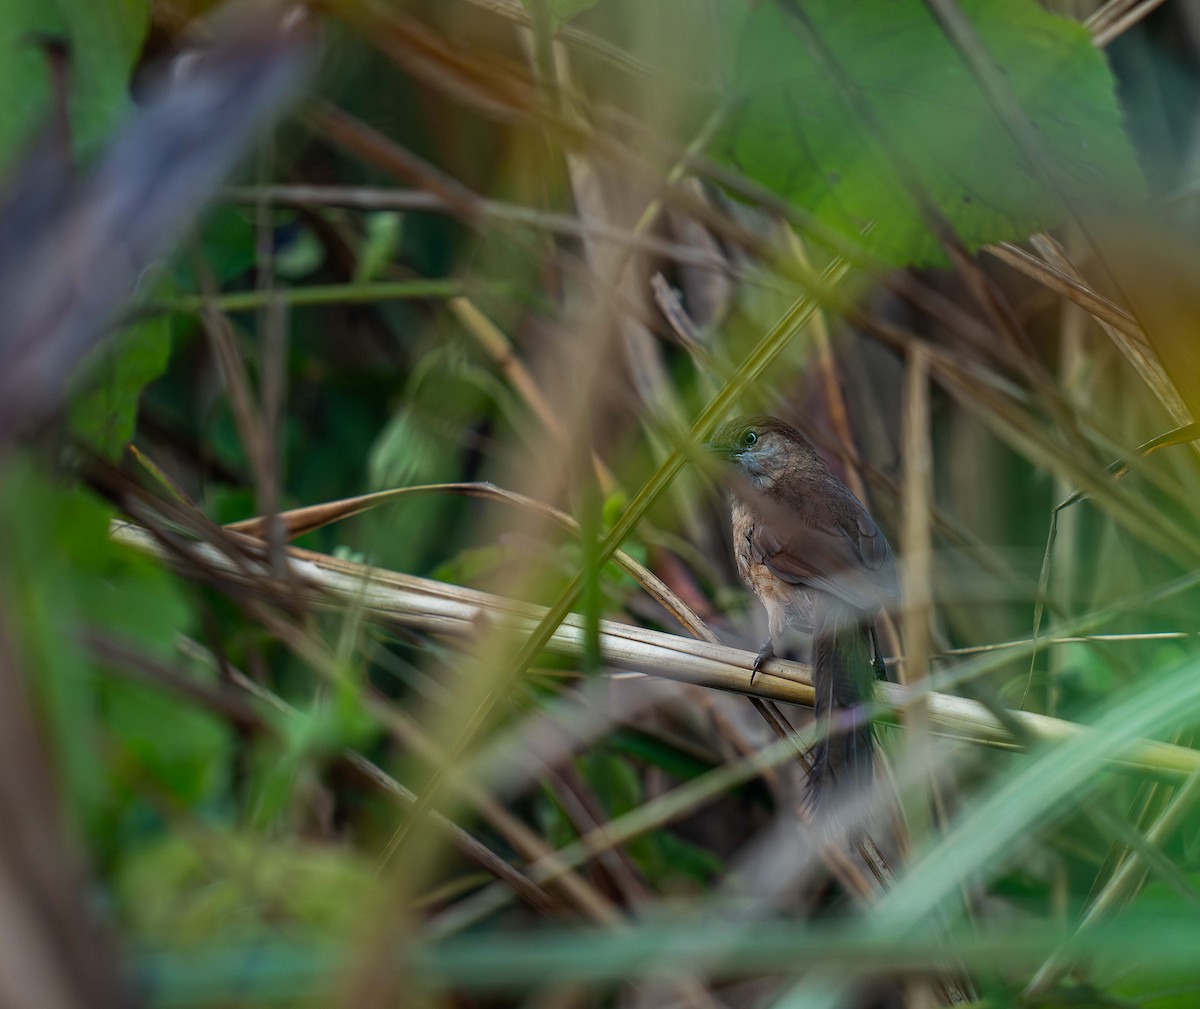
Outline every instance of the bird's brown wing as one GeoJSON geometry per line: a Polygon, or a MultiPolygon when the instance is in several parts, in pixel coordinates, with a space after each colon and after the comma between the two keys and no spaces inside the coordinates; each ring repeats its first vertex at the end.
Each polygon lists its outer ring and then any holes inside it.
{"type": "Polygon", "coordinates": [[[896,594],[894,563],[889,545],[873,521],[855,499],[849,498],[848,507],[816,509],[810,506],[803,515],[767,504],[763,521],[756,523],[750,538],[751,556],[782,580],[828,593],[839,598],[861,612],[873,612],[892,601],[896,594]]]}
{"type": "Polygon", "coordinates": [[[888,542],[866,510],[855,500],[856,507],[852,522],[843,526],[848,536],[855,542],[864,565],[864,571],[871,580],[880,603],[885,607],[898,601],[899,591],[894,557],[888,542]]]}

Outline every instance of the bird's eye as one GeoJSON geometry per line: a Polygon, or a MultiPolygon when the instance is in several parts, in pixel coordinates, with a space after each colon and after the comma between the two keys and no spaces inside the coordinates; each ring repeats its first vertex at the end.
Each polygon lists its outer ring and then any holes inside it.
{"type": "Polygon", "coordinates": [[[744,436],[743,440],[746,445],[753,445],[757,442],[758,438],[757,434],[753,431],[749,431],[744,436]]]}

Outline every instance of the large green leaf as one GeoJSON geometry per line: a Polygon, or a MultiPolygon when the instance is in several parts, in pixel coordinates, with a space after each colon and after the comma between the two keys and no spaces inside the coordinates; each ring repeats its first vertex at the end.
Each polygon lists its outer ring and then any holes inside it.
{"type": "Polygon", "coordinates": [[[894,264],[940,262],[943,256],[918,206],[926,199],[970,247],[1023,236],[1059,222],[1067,207],[1140,192],[1141,179],[1122,125],[1109,69],[1082,26],[1048,14],[1030,0],[961,0],[959,7],[1030,128],[1024,147],[997,113],[995,104],[921,0],[807,0],[801,5],[763,3],[744,17],[734,59],[737,96],[717,149],[740,169],[840,231],[857,238],[870,223],[869,246],[894,264]]]}
{"type": "Polygon", "coordinates": [[[49,38],[68,44],[69,110],[75,151],[86,156],[108,135],[128,107],[128,84],[132,68],[140,51],[149,20],[149,0],[0,0],[0,170],[5,169],[52,107],[51,68],[38,40],[49,38]]]}

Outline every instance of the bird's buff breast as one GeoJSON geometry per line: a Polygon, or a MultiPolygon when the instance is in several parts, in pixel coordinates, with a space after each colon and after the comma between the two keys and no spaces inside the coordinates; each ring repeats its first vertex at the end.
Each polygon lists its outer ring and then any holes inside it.
{"type": "Polygon", "coordinates": [[[779,578],[764,564],[754,559],[751,548],[751,537],[759,517],[750,508],[735,498],[732,505],[732,529],[735,559],[740,577],[767,609],[773,623],[782,626],[805,622],[804,617],[809,607],[808,595],[804,590],[779,578]]]}

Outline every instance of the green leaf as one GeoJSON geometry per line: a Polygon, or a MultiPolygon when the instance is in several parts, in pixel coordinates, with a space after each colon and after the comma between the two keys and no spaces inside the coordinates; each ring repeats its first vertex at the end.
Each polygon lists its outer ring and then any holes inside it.
{"type": "Polygon", "coordinates": [[[0,171],[5,170],[52,108],[51,69],[39,42],[44,37],[65,40],[68,46],[68,105],[74,150],[85,159],[110,133],[129,107],[128,82],[136,59],[141,49],[149,21],[149,0],[0,0],[0,121],[0,171]]]}
{"type": "MultiPolygon", "coordinates": [[[[656,886],[690,886],[697,882],[707,882],[722,866],[721,860],[712,853],[680,838],[663,828],[629,840],[624,846],[630,857],[645,877],[656,886]]],[[[598,748],[579,759],[581,772],[610,818],[615,818],[630,812],[644,802],[644,789],[637,768],[622,754],[598,748]]]]}
{"type": "Polygon", "coordinates": [[[275,272],[278,276],[292,280],[298,280],[310,276],[323,265],[325,252],[324,247],[313,231],[309,227],[300,226],[292,229],[288,241],[276,250],[274,257],[275,272]]]}
{"type": "Polygon", "coordinates": [[[109,458],[118,458],[134,433],[139,400],[145,386],[163,374],[169,361],[171,349],[171,316],[164,314],[145,319],[133,324],[100,351],[100,359],[85,380],[87,391],[72,403],[70,417],[72,429],[79,437],[109,458]]]}
{"type": "MultiPolygon", "coordinates": [[[[198,229],[203,260],[213,272],[218,283],[223,286],[254,268],[256,255],[255,214],[253,209],[230,206],[215,206],[208,211],[198,229]]],[[[178,284],[185,286],[194,282],[191,270],[181,258],[177,266],[178,284]]]]}
{"type": "Polygon", "coordinates": [[[452,348],[427,355],[410,378],[404,391],[403,406],[379,434],[370,450],[368,465],[371,486],[380,488],[446,481],[459,471],[459,463],[446,447],[455,432],[468,430],[492,410],[492,403],[504,396],[505,390],[487,370],[467,363],[452,348]]]}
{"type": "Polygon", "coordinates": [[[1117,684],[1115,673],[1104,651],[1091,645],[1080,643],[1072,643],[1061,646],[1059,665],[1054,682],[1059,695],[1058,712],[1062,717],[1076,717],[1084,711],[1086,707],[1111,694],[1117,684]]]}
{"type": "MultiPolygon", "coordinates": [[[[1134,1004],[1152,1004],[1155,1009],[1191,1009],[1197,1004],[1198,976],[1195,966],[1173,969],[1135,959],[1121,958],[1119,962],[1114,960],[1097,961],[1089,980],[1114,995],[1132,1000],[1134,1004]]],[[[1195,905],[1159,881],[1151,880],[1135,898],[1126,919],[1131,921],[1130,928],[1164,922],[1195,919],[1195,905]]],[[[1200,877],[1193,874],[1187,879],[1194,888],[1200,887],[1200,877]]]]}
{"type": "Polygon", "coordinates": [[[444,448],[408,407],[402,407],[387,424],[371,448],[368,460],[371,487],[381,488],[438,481],[446,471],[448,462],[444,448]]]}
{"type": "Polygon", "coordinates": [[[709,850],[663,830],[650,835],[657,844],[663,879],[670,885],[677,887],[680,881],[703,884],[707,884],[725,867],[722,859],[709,850]]]}
{"type": "MultiPolygon", "coordinates": [[[[91,630],[134,645],[153,656],[171,655],[178,635],[190,627],[190,610],[173,576],[149,558],[111,541],[107,533],[113,510],[84,489],[53,484],[23,458],[10,459],[0,486],[0,589],[17,637],[20,658],[49,741],[69,808],[100,845],[112,844],[111,815],[120,799],[113,794],[100,740],[114,735],[98,708],[100,677],[80,642],[81,631],[91,630]]],[[[172,719],[158,718],[156,732],[161,735],[177,731],[172,719]]],[[[173,769],[165,777],[182,782],[173,769]]]]}
{"type": "Polygon", "coordinates": [[[318,787],[321,769],[329,758],[346,750],[366,747],[376,733],[375,722],[364,710],[362,704],[362,683],[348,666],[337,682],[332,697],[321,697],[279,725],[280,741],[273,739],[265,741],[257,748],[253,769],[248,782],[255,825],[263,827],[274,825],[304,805],[295,801],[298,792],[318,787]]]}
{"type": "Polygon", "coordinates": [[[615,818],[628,813],[643,802],[643,788],[639,775],[631,762],[621,755],[610,752],[606,749],[596,749],[584,756],[581,761],[583,773],[610,817],[615,818]]]}
{"type": "Polygon", "coordinates": [[[126,773],[113,778],[125,778],[135,795],[139,784],[148,781],[152,792],[166,792],[175,800],[193,807],[217,794],[229,778],[232,749],[232,731],[220,719],[165,692],[114,677],[101,683],[98,693],[105,728],[114,737],[118,768],[126,773]]]}
{"type": "Polygon", "coordinates": [[[403,239],[403,216],[396,212],[384,211],[368,215],[365,221],[366,232],[358,257],[353,276],[354,283],[366,283],[383,277],[388,266],[395,257],[403,239]]]}
{"type": "Polygon", "coordinates": [[[513,550],[501,544],[488,544],[480,547],[469,547],[459,551],[438,566],[430,573],[431,577],[437,580],[459,585],[476,583],[480,579],[504,569],[505,565],[514,563],[513,550]]]}
{"type": "Polygon", "coordinates": [[[664,770],[683,781],[691,780],[711,770],[713,765],[679,749],[663,739],[632,727],[627,727],[618,730],[611,735],[609,745],[619,752],[647,762],[664,770]]]}
{"type": "Polygon", "coordinates": [[[1029,134],[1040,149],[1039,166],[1032,166],[971,71],[920,0],[810,0],[802,5],[803,19],[777,4],[759,4],[745,19],[734,64],[737,98],[716,150],[747,174],[813,214],[820,222],[858,240],[871,224],[866,243],[880,257],[894,263],[937,263],[944,258],[918,203],[926,199],[970,248],[1005,239],[1020,239],[1063,218],[1067,202],[1078,206],[1141,191],[1141,179],[1123,128],[1109,69],[1082,26],[1048,14],[1030,0],[964,0],[958,5],[1030,126],[1029,134]]]}

